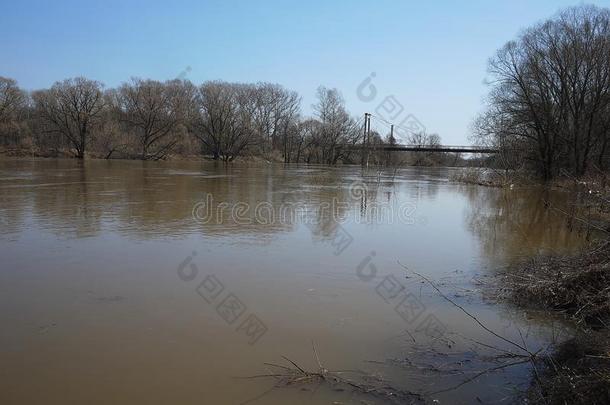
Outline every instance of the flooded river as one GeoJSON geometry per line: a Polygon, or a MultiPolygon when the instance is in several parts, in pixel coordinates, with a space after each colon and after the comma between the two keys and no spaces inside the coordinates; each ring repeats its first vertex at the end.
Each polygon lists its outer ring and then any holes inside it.
{"type": "Polygon", "coordinates": [[[569,208],[568,196],[531,187],[499,189],[451,183],[451,169],[363,170],[359,167],[288,166],[274,164],[225,166],[211,162],[169,162],[42,160],[0,160],[0,404],[124,403],[174,404],[336,404],[417,403],[432,399],[445,404],[496,403],[509,400],[530,382],[528,363],[485,374],[460,386],[481,371],[503,364],[502,354],[517,348],[485,331],[471,317],[438,294],[420,275],[429,279],[448,297],[494,331],[534,351],[547,346],[562,329],[554,321],[484,299],[481,286],[494,272],[517,260],[539,252],[567,252],[578,248],[588,237],[587,231],[570,223],[561,212],[544,206],[569,208]],[[306,371],[345,370],[333,384],[310,376],[303,379],[284,356],[306,371]]]}

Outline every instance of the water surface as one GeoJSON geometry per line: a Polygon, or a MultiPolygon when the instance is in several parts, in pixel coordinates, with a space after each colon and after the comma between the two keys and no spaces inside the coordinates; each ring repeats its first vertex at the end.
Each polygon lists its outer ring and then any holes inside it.
{"type": "MultiPolygon", "coordinates": [[[[487,303],[481,299],[480,281],[514,261],[539,252],[569,252],[584,244],[589,234],[546,205],[569,208],[568,196],[534,187],[503,189],[461,185],[449,181],[451,169],[363,170],[359,167],[342,167],[220,164],[193,162],[77,161],[75,160],[0,160],[0,403],[76,403],[245,403],[270,389],[275,380],[237,378],[273,372],[264,362],[287,364],[282,355],[313,371],[318,368],[312,341],[325,368],[358,370],[364,373],[346,377],[425,394],[441,403],[506,402],[529,381],[528,365],[512,367],[444,393],[429,394],[455,386],[480,370],[496,365],[494,350],[485,351],[476,341],[503,349],[515,349],[484,331],[408,269],[432,279],[446,294],[496,331],[533,349],[545,347],[557,332],[555,322],[502,305],[487,303]]],[[[384,403],[389,399],[356,393],[349,388],[301,385],[273,390],[253,403],[384,403]]]]}

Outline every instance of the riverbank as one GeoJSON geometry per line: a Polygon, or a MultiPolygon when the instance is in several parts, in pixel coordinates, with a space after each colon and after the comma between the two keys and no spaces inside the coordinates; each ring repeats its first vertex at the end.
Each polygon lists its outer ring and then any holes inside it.
{"type": "Polygon", "coordinates": [[[573,322],[575,329],[573,337],[557,345],[550,355],[537,358],[534,362],[534,378],[526,397],[533,403],[560,404],[610,404],[610,241],[605,241],[575,256],[560,256],[538,257],[509,270],[498,280],[501,287],[499,294],[501,298],[509,301],[520,307],[547,311],[567,318],[573,322]]]}

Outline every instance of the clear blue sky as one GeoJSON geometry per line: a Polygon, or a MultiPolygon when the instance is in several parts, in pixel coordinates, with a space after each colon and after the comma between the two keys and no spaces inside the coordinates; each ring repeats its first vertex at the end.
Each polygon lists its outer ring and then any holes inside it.
{"type": "MultiPolygon", "coordinates": [[[[279,83],[303,95],[303,113],[310,114],[316,88],[320,85],[339,88],[346,100],[348,109],[356,116],[371,111],[387,96],[394,95],[408,113],[415,115],[429,131],[439,133],[445,143],[460,144],[467,142],[470,123],[482,106],[487,60],[496,50],[526,27],[557,12],[560,8],[578,4],[573,1],[473,1],[469,2],[377,1],[170,1],[60,1],[0,0],[0,75],[15,78],[26,90],[47,87],[57,80],[80,75],[114,86],[134,76],[164,80],[183,75],[197,83],[211,79],[246,82],[266,81],[279,83]],[[371,102],[363,102],[357,97],[356,88],[372,72],[377,73],[373,82],[378,96],[371,102]]],[[[591,3],[610,7],[609,0],[591,3]]]]}

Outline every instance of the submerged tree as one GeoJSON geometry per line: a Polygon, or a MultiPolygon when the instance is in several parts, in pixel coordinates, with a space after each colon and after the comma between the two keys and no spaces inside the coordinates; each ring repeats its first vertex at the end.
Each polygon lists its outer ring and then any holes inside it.
{"type": "Polygon", "coordinates": [[[19,143],[18,135],[20,131],[20,119],[27,101],[27,96],[25,92],[18,87],[16,80],[5,78],[0,76],[0,144],[19,143]]]}
{"type": "Polygon", "coordinates": [[[330,89],[320,86],[317,91],[318,102],[313,106],[314,111],[319,122],[318,130],[313,136],[312,146],[316,148],[319,162],[329,164],[336,164],[339,159],[348,157],[349,152],[348,145],[354,145],[359,135],[358,129],[355,120],[351,118],[345,107],[345,103],[343,98],[337,89],[330,89]]]}
{"type": "Polygon", "coordinates": [[[35,104],[36,111],[41,120],[46,131],[59,134],[66,138],[71,145],[75,149],[77,158],[83,159],[89,143],[97,126],[99,125],[105,105],[102,89],[103,85],[99,82],[80,77],[57,82],[49,89],[34,92],[32,96],[35,104]]]}
{"type": "Polygon", "coordinates": [[[245,91],[249,100],[245,105],[250,109],[249,113],[251,116],[253,129],[260,139],[262,148],[264,152],[268,152],[273,149],[281,150],[285,160],[289,154],[290,133],[294,124],[298,118],[301,98],[296,92],[288,90],[278,84],[264,83],[258,83],[254,85],[247,86],[245,91]]]}
{"type": "Polygon", "coordinates": [[[200,140],[204,148],[212,154],[215,159],[221,159],[226,162],[231,161],[241,154],[243,150],[255,141],[253,134],[250,112],[252,99],[248,95],[248,85],[214,81],[205,83],[198,88],[190,121],[190,132],[200,140]]]}
{"type": "Polygon", "coordinates": [[[158,81],[133,78],[130,83],[122,84],[117,93],[116,102],[121,122],[127,125],[127,129],[134,134],[140,149],[140,159],[145,160],[156,160],[164,158],[172,149],[179,139],[178,134],[178,127],[184,116],[184,112],[191,97],[190,83],[177,80],[163,83],[158,81]]]}

